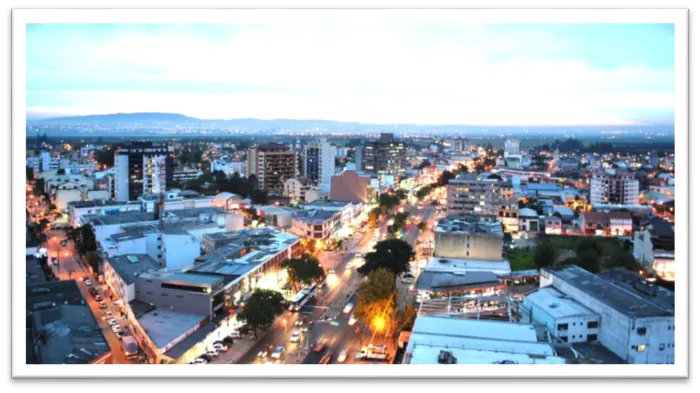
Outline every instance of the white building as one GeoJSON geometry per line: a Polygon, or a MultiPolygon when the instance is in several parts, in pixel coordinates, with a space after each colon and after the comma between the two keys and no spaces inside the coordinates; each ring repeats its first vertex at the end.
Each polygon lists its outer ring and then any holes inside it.
{"type": "Polygon", "coordinates": [[[148,142],[132,142],[129,146],[116,150],[114,154],[115,194],[115,200],[120,201],[136,200],[142,193],[159,193],[166,190],[167,182],[172,180],[172,173],[167,167],[170,160],[167,146],[158,145],[148,142]]]}
{"type": "Polygon", "coordinates": [[[520,232],[540,232],[540,227],[539,216],[535,210],[527,208],[520,209],[518,214],[519,220],[520,232]]]}
{"type": "Polygon", "coordinates": [[[56,207],[61,211],[66,211],[69,202],[74,202],[82,200],[82,194],[80,190],[76,189],[61,189],[56,191],[54,197],[56,207]]]}
{"type": "Polygon", "coordinates": [[[635,258],[645,269],[652,270],[663,279],[672,281],[675,280],[675,230],[673,225],[661,219],[654,219],[642,224],[640,230],[634,233],[634,239],[633,254],[635,258]]]}
{"type": "Polygon", "coordinates": [[[41,170],[44,172],[58,169],[60,166],[60,159],[56,157],[51,156],[50,152],[46,151],[41,151],[40,155],[41,159],[41,170]]]}
{"type": "Polygon", "coordinates": [[[104,273],[105,281],[109,287],[115,294],[118,299],[129,302],[136,298],[135,287],[136,278],[143,273],[154,271],[159,268],[158,264],[149,255],[131,253],[133,254],[116,256],[104,259],[104,273]]]}
{"type": "Polygon", "coordinates": [[[131,212],[141,212],[141,205],[136,202],[120,202],[105,200],[95,200],[86,202],[79,201],[75,202],[68,202],[67,207],[68,221],[71,226],[76,228],[82,225],[82,217],[89,215],[96,215],[115,214],[131,212]]]}
{"type": "Polygon", "coordinates": [[[498,321],[455,318],[440,316],[421,316],[416,319],[403,359],[402,364],[443,364],[447,363],[458,364],[565,364],[565,359],[558,357],[551,344],[539,340],[536,329],[533,325],[498,321]]]}
{"type": "Polygon", "coordinates": [[[237,172],[238,172],[241,177],[247,177],[246,169],[247,165],[246,162],[240,161],[228,161],[223,158],[219,160],[211,161],[210,167],[210,171],[213,172],[218,170],[223,172],[227,175],[232,175],[237,172]]]}
{"type": "MultiPolygon", "coordinates": [[[[287,179],[284,183],[284,187],[283,196],[295,201],[310,202],[306,200],[307,194],[314,189],[313,183],[308,179],[304,178],[293,178],[291,179],[287,179]]],[[[311,193],[317,197],[318,193],[311,193]]],[[[318,199],[316,198],[311,200],[318,199]]]]}
{"type": "Polygon", "coordinates": [[[304,148],[303,172],[305,177],[315,184],[327,184],[330,188],[331,178],[335,173],[335,167],[336,147],[330,144],[325,137],[306,145],[304,148]]]}
{"type": "Polygon", "coordinates": [[[675,302],[673,292],[655,286],[641,279],[636,273],[622,269],[614,269],[604,274],[595,275],[577,266],[567,266],[559,268],[550,268],[541,270],[540,287],[552,287],[588,309],[600,315],[599,342],[626,362],[632,364],[672,364],[675,360],[675,325],[674,312],[675,302]]]}
{"type": "Polygon", "coordinates": [[[630,172],[619,170],[617,171],[610,169],[603,172],[595,172],[591,174],[589,191],[591,204],[622,204],[639,205],[639,183],[630,172]]]}
{"type": "Polygon", "coordinates": [[[522,317],[524,322],[535,322],[545,325],[551,334],[568,343],[591,342],[598,341],[600,318],[598,314],[576,302],[554,288],[549,287],[539,289],[526,295],[523,302],[523,313],[522,317]]]}
{"type": "Polygon", "coordinates": [[[562,235],[562,219],[557,216],[552,215],[545,218],[545,233],[549,235],[562,235]]]}
{"type": "Polygon", "coordinates": [[[292,225],[291,232],[297,236],[309,239],[326,240],[333,236],[340,227],[340,219],[341,213],[336,211],[326,211],[317,209],[311,210],[298,210],[292,218],[292,225]]]}
{"type": "MultiPolygon", "coordinates": [[[[164,193],[163,198],[163,206],[165,211],[174,210],[190,209],[199,208],[211,208],[214,204],[214,197],[200,195],[196,192],[188,190],[173,189],[164,193]]],[[[160,194],[146,193],[137,198],[141,204],[142,210],[148,213],[154,213],[160,201],[160,194]]]]}

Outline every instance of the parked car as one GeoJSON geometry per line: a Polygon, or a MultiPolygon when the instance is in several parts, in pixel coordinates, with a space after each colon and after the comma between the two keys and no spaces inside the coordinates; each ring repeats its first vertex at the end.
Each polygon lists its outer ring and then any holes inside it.
{"type": "Polygon", "coordinates": [[[280,359],[284,352],[284,347],[280,346],[276,347],[270,356],[270,357],[274,359],[280,359]]]}
{"type": "Polygon", "coordinates": [[[224,352],[228,350],[228,347],[222,344],[214,344],[213,346],[213,350],[217,352],[217,353],[224,352]]]}
{"type": "Polygon", "coordinates": [[[99,304],[99,308],[102,309],[107,309],[108,307],[106,303],[102,302],[99,304]]]}
{"type": "Polygon", "coordinates": [[[196,358],[190,363],[193,364],[206,364],[209,362],[205,359],[201,358],[196,358]]]}
{"type": "Polygon", "coordinates": [[[100,296],[102,295],[97,294],[99,295],[95,295],[94,297],[96,301],[100,302],[104,299],[100,296]]]}
{"type": "Polygon", "coordinates": [[[105,311],[105,318],[110,319],[114,318],[113,317],[113,313],[110,311],[105,311]]]}
{"type": "Polygon", "coordinates": [[[322,339],[314,348],[313,351],[316,352],[320,352],[325,348],[327,341],[326,339],[322,339]]]}
{"type": "Polygon", "coordinates": [[[352,326],[355,324],[357,320],[355,316],[353,314],[349,319],[348,323],[351,327],[352,326]]]}
{"type": "Polygon", "coordinates": [[[205,354],[212,356],[212,357],[216,357],[218,356],[218,352],[214,350],[209,350],[205,352],[207,353],[205,354]]]}
{"type": "Polygon", "coordinates": [[[241,332],[237,331],[235,331],[228,335],[231,339],[241,339],[242,337],[241,332]]]}
{"type": "Polygon", "coordinates": [[[352,310],[354,306],[353,303],[348,303],[343,310],[343,313],[346,314],[350,313],[352,310]]]}
{"type": "Polygon", "coordinates": [[[84,280],[86,281],[84,281],[87,286],[92,286],[92,281],[88,278],[86,279],[84,280]]]}
{"type": "Polygon", "coordinates": [[[293,333],[290,339],[290,342],[294,343],[298,343],[300,340],[302,335],[301,332],[297,331],[293,333]]]}
{"type": "Polygon", "coordinates": [[[123,304],[121,300],[115,300],[114,302],[113,300],[113,305],[119,307],[121,307],[123,304]]]}
{"type": "Polygon", "coordinates": [[[120,332],[121,330],[121,326],[117,324],[118,325],[113,325],[111,326],[113,331],[116,333],[120,332]]]}
{"type": "Polygon", "coordinates": [[[199,359],[203,359],[207,361],[207,362],[211,362],[213,359],[214,358],[206,353],[202,353],[198,358],[199,359]]]}
{"type": "Polygon", "coordinates": [[[225,344],[230,347],[233,345],[234,341],[234,339],[230,336],[225,336],[221,341],[225,344]]]}
{"type": "Polygon", "coordinates": [[[110,326],[116,325],[118,324],[116,320],[112,318],[107,321],[110,326]]]}

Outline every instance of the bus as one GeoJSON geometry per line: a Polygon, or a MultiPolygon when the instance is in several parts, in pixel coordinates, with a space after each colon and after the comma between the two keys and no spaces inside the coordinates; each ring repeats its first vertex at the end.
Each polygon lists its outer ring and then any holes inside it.
{"type": "Polygon", "coordinates": [[[308,301],[314,297],[317,291],[317,284],[313,282],[310,286],[302,290],[296,295],[291,299],[289,307],[290,311],[299,311],[308,301]]]}

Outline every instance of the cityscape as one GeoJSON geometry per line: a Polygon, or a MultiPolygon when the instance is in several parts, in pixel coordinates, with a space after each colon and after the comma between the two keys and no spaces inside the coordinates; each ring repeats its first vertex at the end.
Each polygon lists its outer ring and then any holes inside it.
{"type": "Polygon", "coordinates": [[[70,25],[27,26],[26,217],[26,365],[230,365],[544,365],[675,364],[675,174],[673,25],[463,26],[437,31],[427,28],[372,28],[355,38],[361,45],[344,53],[333,44],[349,37],[345,30],[305,30],[232,26],[70,25]],[[376,55],[376,70],[354,57],[363,50],[376,55]],[[216,55],[222,49],[239,51],[243,64],[216,55]],[[182,60],[175,47],[207,61],[182,60]],[[269,49],[256,60],[252,47],[269,44],[269,49]],[[479,36],[479,40],[452,40],[452,33],[479,36]],[[286,55],[301,59],[301,64],[279,64],[286,55]],[[398,48],[384,54],[388,41],[398,48]],[[645,46],[630,43],[644,36],[645,46]],[[415,53],[429,53],[434,63],[415,53]]]}

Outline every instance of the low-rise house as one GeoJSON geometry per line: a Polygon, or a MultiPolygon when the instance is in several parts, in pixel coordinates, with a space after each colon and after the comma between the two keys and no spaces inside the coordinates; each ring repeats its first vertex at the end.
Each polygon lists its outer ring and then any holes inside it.
{"type": "Polygon", "coordinates": [[[610,233],[610,221],[607,214],[602,212],[584,212],[579,215],[579,226],[583,234],[588,235],[597,235],[601,236],[610,233]]]}
{"type": "Polygon", "coordinates": [[[544,219],[545,223],[545,233],[549,235],[561,235],[563,230],[562,223],[562,219],[557,216],[553,215],[548,216],[544,219]]]}

